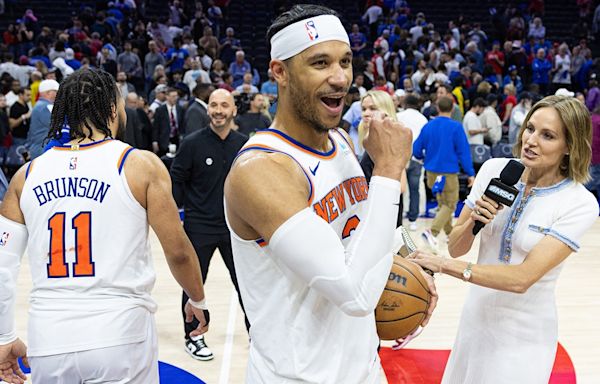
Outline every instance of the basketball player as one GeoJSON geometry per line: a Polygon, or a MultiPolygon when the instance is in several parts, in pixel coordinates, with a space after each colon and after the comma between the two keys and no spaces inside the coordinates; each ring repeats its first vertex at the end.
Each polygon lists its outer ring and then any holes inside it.
{"type": "MultiPolygon", "coordinates": [[[[340,119],[344,98],[352,79],[352,55],[347,34],[334,10],[314,5],[296,5],[276,19],[268,32],[271,48],[270,68],[278,84],[278,110],[272,128],[257,132],[242,149],[229,174],[225,188],[225,204],[238,280],[249,321],[251,340],[246,381],[250,383],[305,382],[317,383],[379,383],[380,364],[377,352],[378,341],[373,312],[388,278],[392,262],[392,242],[397,216],[401,174],[411,154],[411,130],[389,119],[373,118],[364,146],[376,164],[369,187],[347,138],[336,126],[340,119]]],[[[425,323],[436,305],[434,299],[425,323]]],[[[436,292],[430,279],[431,291],[436,292]]]]}
{"type": "Polygon", "coordinates": [[[153,314],[157,305],[149,295],[155,280],[148,239],[150,224],[161,242],[171,271],[191,299],[186,308],[189,322],[195,316],[201,322],[194,335],[206,333],[209,318],[204,301],[204,292],[197,256],[180,223],[177,209],[171,195],[171,183],[167,172],[159,159],[151,153],[134,149],[115,139],[125,125],[124,103],[110,74],[100,70],[81,69],[69,76],[60,87],[53,112],[50,136],[58,136],[65,121],[70,127],[71,142],[53,148],[19,170],[12,180],[0,211],[0,286],[0,380],[19,383],[25,379],[15,360],[27,354],[31,366],[33,383],[158,383],[157,340],[153,314]],[[14,334],[14,305],[15,285],[20,259],[27,245],[33,282],[28,332],[29,350],[14,334]]]}

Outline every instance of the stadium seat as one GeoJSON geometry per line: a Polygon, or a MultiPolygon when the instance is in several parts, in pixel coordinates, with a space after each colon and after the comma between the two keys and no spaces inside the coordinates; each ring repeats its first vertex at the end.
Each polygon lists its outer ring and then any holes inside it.
{"type": "Polygon", "coordinates": [[[489,146],[484,144],[471,144],[470,147],[471,155],[474,165],[480,165],[492,157],[491,150],[489,146]]]}
{"type": "Polygon", "coordinates": [[[514,157],[512,151],[513,145],[509,143],[504,143],[502,142],[498,143],[491,149],[492,157],[497,158],[502,158],[500,157],[508,158],[512,158],[514,157]]]}

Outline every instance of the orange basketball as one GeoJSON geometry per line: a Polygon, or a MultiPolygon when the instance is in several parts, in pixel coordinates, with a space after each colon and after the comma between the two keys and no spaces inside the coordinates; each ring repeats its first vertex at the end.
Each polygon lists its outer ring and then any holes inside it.
{"type": "Polygon", "coordinates": [[[419,266],[399,256],[395,256],[393,265],[389,275],[388,281],[375,310],[375,314],[378,336],[383,340],[393,340],[405,337],[415,331],[425,318],[431,297],[426,280],[422,275],[419,266]]]}

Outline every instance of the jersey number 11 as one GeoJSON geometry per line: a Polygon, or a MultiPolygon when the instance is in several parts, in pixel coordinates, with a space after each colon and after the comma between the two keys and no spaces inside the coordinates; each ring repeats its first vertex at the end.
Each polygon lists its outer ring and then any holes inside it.
{"type": "MultiPolygon", "coordinates": [[[[72,268],[72,277],[87,277],[95,275],[95,266],[92,260],[91,245],[91,212],[79,212],[72,220],[72,228],[75,232],[75,261],[72,268]]],[[[65,231],[66,214],[63,212],[57,212],[48,220],[48,228],[50,231],[50,239],[49,262],[47,266],[48,278],[62,278],[69,277],[69,267],[66,262],[65,231]]]]}

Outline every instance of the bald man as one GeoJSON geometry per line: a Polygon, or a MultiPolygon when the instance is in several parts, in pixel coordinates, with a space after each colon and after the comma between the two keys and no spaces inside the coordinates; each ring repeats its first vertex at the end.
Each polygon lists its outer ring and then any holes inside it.
{"type": "MultiPolygon", "coordinates": [[[[195,249],[200,261],[203,281],[206,281],[210,262],[214,251],[218,248],[230,275],[232,281],[238,293],[240,304],[243,308],[234,267],[230,236],[225,220],[223,205],[223,189],[225,179],[238,152],[249,138],[233,129],[237,111],[233,97],[228,90],[218,89],[211,93],[208,102],[208,113],[210,120],[209,126],[185,136],[170,169],[173,185],[173,193],[177,205],[185,208],[184,228],[195,249]]],[[[190,338],[190,332],[196,328],[191,323],[184,323],[185,348],[192,358],[199,360],[211,360],[213,355],[202,336],[190,338]]],[[[187,302],[188,296],[183,292],[182,303],[187,302]]],[[[249,330],[249,324],[246,318],[246,326],[249,330]]]]}

